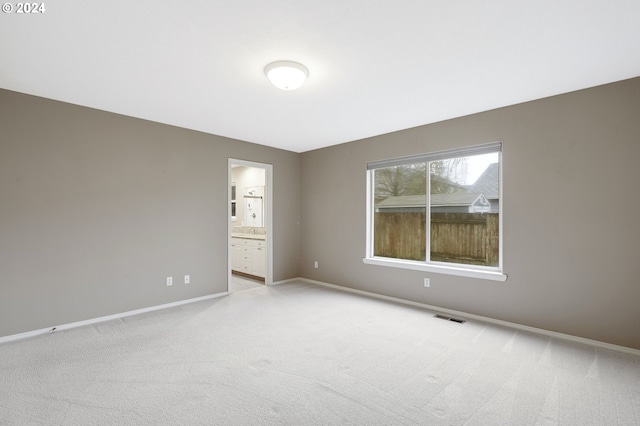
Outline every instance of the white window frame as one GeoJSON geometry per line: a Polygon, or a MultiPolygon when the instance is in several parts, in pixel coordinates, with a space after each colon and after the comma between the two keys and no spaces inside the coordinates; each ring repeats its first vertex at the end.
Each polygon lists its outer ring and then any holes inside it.
{"type": "MultiPolygon", "coordinates": [[[[441,151],[412,156],[372,162],[367,164],[366,187],[367,194],[366,201],[366,254],[363,260],[365,264],[413,270],[506,282],[507,276],[503,270],[503,201],[502,192],[503,188],[502,181],[502,141],[451,150],[441,151]],[[478,265],[468,265],[427,260],[419,261],[374,256],[373,252],[374,230],[374,219],[373,210],[375,205],[374,183],[373,176],[376,169],[398,165],[422,162],[426,162],[459,157],[477,155],[491,152],[498,152],[500,166],[499,171],[499,264],[496,268],[478,265]]],[[[430,254],[430,212],[427,211],[426,239],[427,243],[427,254],[430,254]]],[[[427,186],[427,206],[430,206],[430,192],[427,186]]],[[[427,175],[427,185],[430,180],[427,175]]]]}

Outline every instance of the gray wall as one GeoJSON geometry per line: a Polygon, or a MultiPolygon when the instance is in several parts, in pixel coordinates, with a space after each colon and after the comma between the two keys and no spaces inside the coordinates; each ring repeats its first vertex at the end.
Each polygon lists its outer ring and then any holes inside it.
{"type": "Polygon", "coordinates": [[[617,83],[309,152],[302,154],[301,170],[302,188],[302,246],[301,275],[308,278],[554,331],[640,349],[640,190],[640,78],[617,83]],[[505,283],[362,264],[365,251],[365,164],[370,161],[496,141],[504,140],[503,157],[504,270],[509,275],[505,283]],[[422,287],[422,277],[431,277],[431,288],[422,287]],[[319,261],[319,269],[313,269],[313,260],[319,261]]]}
{"type": "Polygon", "coordinates": [[[298,276],[299,237],[299,154],[16,93],[0,90],[0,336],[8,335],[226,291],[227,284],[227,162],[229,157],[272,164],[274,169],[274,281],[298,276]],[[191,285],[182,284],[183,274],[191,274],[191,285]],[[174,276],[174,286],[165,287],[166,276],[174,276]]]}
{"type": "Polygon", "coordinates": [[[301,154],[289,152],[6,91],[0,91],[0,336],[226,291],[227,243],[227,157],[274,164],[274,281],[299,276],[513,322],[640,349],[640,263],[638,259],[640,196],[637,186],[640,181],[640,78],[301,154]],[[505,283],[365,265],[365,164],[369,161],[494,141],[504,140],[504,268],[509,277],[505,283]],[[192,274],[191,285],[180,284],[183,274],[192,274]],[[432,288],[421,287],[423,276],[431,277],[432,288]],[[176,281],[173,287],[165,287],[165,277],[172,275],[176,281]]]}

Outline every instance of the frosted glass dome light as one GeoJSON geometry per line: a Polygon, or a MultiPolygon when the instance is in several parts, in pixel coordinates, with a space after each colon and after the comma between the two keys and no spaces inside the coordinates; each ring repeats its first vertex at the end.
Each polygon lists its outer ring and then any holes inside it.
{"type": "Polygon", "coordinates": [[[265,74],[272,84],[278,88],[285,90],[295,90],[301,86],[309,75],[308,69],[303,65],[296,62],[288,61],[278,61],[269,64],[265,68],[265,74]]]}

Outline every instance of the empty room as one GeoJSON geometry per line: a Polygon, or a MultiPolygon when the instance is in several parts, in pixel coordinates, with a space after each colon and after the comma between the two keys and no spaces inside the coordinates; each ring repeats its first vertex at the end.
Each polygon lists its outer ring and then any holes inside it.
{"type": "Polygon", "coordinates": [[[640,425],[640,166],[640,10],[638,1],[380,1],[111,1],[47,0],[35,3],[4,2],[0,16],[0,425],[258,425],[640,425]]]}

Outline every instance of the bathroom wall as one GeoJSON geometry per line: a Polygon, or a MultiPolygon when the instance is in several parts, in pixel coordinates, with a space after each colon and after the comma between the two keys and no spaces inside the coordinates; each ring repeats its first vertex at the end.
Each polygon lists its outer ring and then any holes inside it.
{"type": "MultiPolygon", "coordinates": [[[[245,194],[245,189],[248,187],[256,187],[260,186],[264,187],[266,184],[266,174],[264,169],[245,166],[232,167],[232,181],[236,183],[236,221],[234,221],[233,226],[244,226],[244,211],[245,205],[243,197],[245,194]]],[[[265,190],[264,198],[265,200],[267,195],[265,190]]]]}

